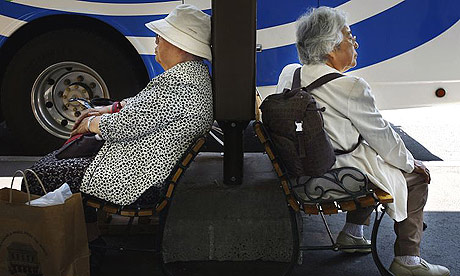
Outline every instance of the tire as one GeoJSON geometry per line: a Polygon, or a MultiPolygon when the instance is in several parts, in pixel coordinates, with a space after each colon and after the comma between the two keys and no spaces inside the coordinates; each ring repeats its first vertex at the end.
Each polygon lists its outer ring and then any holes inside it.
{"type": "Polygon", "coordinates": [[[80,97],[88,99],[103,97],[119,100],[134,95],[142,89],[148,80],[145,69],[138,65],[139,61],[133,58],[125,48],[95,33],[79,29],[61,29],[42,34],[27,42],[14,56],[6,69],[1,89],[1,100],[3,115],[9,130],[19,144],[14,146],[22,148],[20,154],[33,155],[42,155],[60,147],[68,136],[75,120],[82,108],[75,102],[69,102],[69,98],[80,97]]]}

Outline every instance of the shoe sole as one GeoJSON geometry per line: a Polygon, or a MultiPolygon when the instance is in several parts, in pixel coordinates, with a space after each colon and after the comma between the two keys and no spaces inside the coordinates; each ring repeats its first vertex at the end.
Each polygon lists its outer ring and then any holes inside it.
{"type": "MultiPolygon", "coordinates": [[[[347,253],[370,253],[373,251],[370,249],[340,249],[340,251],[347,253]]],[[[442,275],[445,276],[450,276],[448,275],[442,275]]]]}

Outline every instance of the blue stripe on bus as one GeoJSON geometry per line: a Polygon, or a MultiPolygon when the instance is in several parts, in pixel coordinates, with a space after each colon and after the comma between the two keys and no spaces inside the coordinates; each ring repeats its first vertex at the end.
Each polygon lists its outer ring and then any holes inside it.
{"type": "Polygon", "coordinates": [[[319,0],[319,5],[322,6],[336,7],[341,5],[345,3],[351,1],[349,0],[319,0]]]}
{"type": "Polygon", "coordinates": [[[152,78],[161,73],[165,71],[163,69],[155,60],[155,56],[153,55],[141,55],[141,57],[145,65],[148,72],[149,77],[152,78]]]}
{"type": "Polygon", "coordinates": [[[74,13],[52,10],[25,6],[13,3],[7,3],[7,7],[4,12],[1,12],[0,14],[4,14],[9,17],[23,19],[19,18],[25,14],[33,14],[32,18],[27,18],[27,21],[31,21],[40,17],[54,15],[69,14],[85,16],[95,18],[108,24],[114,27],[125,36],[153,36],[153,34],[150,30],[146,28],[144,24],[151,21],[164,18],[167,15],[137,16],[117,16],[95,15],[91,15],[79,13],[74,13]]]}
{"type": "MultiPolygon", "coordinates": [[[[391,58],[415,48],[438,36],[449,28],[459,20],[460,1],[454,0],[445,0],[441,2],[437,2],[428,0],[407,0],[383,12],[351,26],[352,32],[357,35],[360,46],[358,50],[358,65],[353,69],[357,69],[372,65],[391,58]],[[426,14],[419,11],[427,11],[426,14]],[[388,37],[383,35],[388,33],[388,37]]],[[[284,66],[290,63],[298,63],[297,52],[294,44],[267,50],[257,54],[257,74],[258,78],[257,83],[259,86],[276,84],[278,79],[279,74],[284,66]]]]}
{"type": "Polygon", "coordinates": [[[351,28],[353,33],[358,37],[358,42],[363,50],[358,52],[358,65],[355,69],[365,67],[388,59],[397,56],[429,41],[438,36],[454,24],[460,19],[460,1],[456,0],[430,1],[432,0],[407,0],[399,4],[384,12],[353,25],[351,28]]]}
{"type": "Polygon", "coordinates": [[[282,70],[287,64],[294,63],[299,63],[299,62],[295,45],[291,44],[286,46],[265,50],[257,54],[257,86],[273,85],[277,83],[278,77],[282,70]]]}
{"type": "Polygon", "coordinates": [[[304,13],[311,7],[325,6],[336,7],[342,5],[350,0],[309,0],[305,1],[293,0],[258,0],[257,7],[257,28],[261,29],[275,26],[289,23],[295,21],[304,13]]]}
{"type": "Polygon", "coordinates": [[[300,1],[298,0],[285,0],[281,1],[277,0],[258,0],[257,5],[257,29],[261,29],[289,23],[294,21],[301,15],[310,7],[317,7],[317,0],[300,1]]]}

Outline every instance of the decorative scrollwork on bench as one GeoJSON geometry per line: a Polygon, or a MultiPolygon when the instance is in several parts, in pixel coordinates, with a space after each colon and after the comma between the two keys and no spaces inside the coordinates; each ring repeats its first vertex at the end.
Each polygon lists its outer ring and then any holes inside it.
{"type": "Polygon", "coordinates": [[[291,183],[295,183],[292,188],[297,199],[303,203],[321,203],[341,200],[352,200],[372,194],[372,190],[368,189],[368,184],[369,182],[367,176],[358,169],[351,167],[343,167],[341,168],[333,169],[318,177],[299,177],[295,179],[291,179],[291,183]]]}

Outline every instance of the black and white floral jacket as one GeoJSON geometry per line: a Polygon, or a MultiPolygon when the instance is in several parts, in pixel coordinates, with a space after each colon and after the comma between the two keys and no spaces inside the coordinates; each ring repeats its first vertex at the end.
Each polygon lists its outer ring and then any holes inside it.
{"type": "Polygon", "coordinates": [[[146,190],[152,186],[160,187],[169,174],[180,157],[196,137],[209,131],[213,121],[213,114],[211,81],[207,67],[202,61],[189,61],[178,64],[151,80],[149,84],[139,93],[134,97],[126,99],[127,104],[117,113],[103,115],[99,125],[102,136],[106,142],[86,171],[80,189],[83,192],[117,204],[124,205],[132,203],[146,190]]]}

